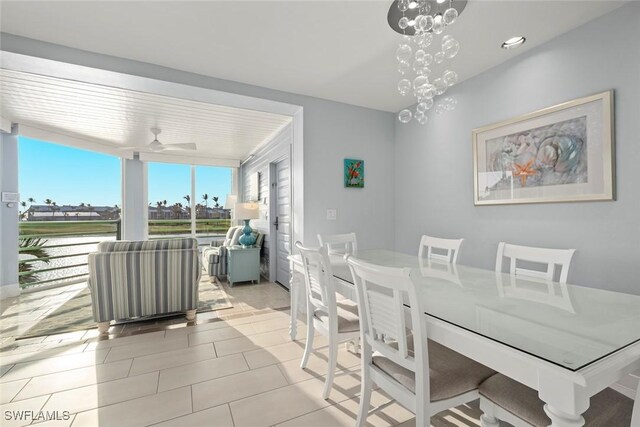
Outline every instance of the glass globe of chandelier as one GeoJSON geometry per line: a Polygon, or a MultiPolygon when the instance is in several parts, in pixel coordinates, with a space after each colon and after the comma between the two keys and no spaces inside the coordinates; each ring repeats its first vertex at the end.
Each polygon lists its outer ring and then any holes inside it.
{"type": "Polygon", "coordinates": [[[414,119],[421,124],[426,124],[428,112],[433,109],[437,114],[455,109],[456,103],[455,98],[443,96],[449,88],[457,83],[458,75],[447,63],[456,56],[460,49],[460,44],[454,37],[447,33],[447,29],[456,22],[460,14],[466,5],[467,0],[394,0],[389,10],[388,21],[392,29],[403,36],[396,51],[397,69],[401,76],[397,86],[399,93],[404,96],[411,96],[415,98],[415,109],[406,108],[398,113],[399,122],[408,123],[414,119]],[[445,69],[437,76],[433,69],[445,69]]]}

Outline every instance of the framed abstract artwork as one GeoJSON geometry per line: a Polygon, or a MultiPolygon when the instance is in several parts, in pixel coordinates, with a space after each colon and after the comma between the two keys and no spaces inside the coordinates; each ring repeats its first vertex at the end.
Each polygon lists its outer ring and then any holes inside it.
{"type": "Polygon", "coordinates": [[[474,204],[479,205],[614,200],[614,147],[613,124],[613,90],[574,100],[498,123],[473,130],[472,135],[474,171],[474,204]]]}
{"type": "Polygon", "coordinates": [[[364,188],[364,161],[355,159],[344,159],[344,186],[350,188],[364,188]]]}

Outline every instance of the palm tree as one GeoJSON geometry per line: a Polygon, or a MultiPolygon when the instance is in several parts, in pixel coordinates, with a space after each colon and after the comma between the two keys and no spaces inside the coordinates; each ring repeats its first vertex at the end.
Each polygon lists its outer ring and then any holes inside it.
{"type": "Polygon", "coordinates": [[[182,211],[182,204],[180,203],[175,203],[172,208],[172,212],[174,216],[175,219],[179,219],[181,215],[182,211]]]}
{"type": "Polygon", "coordinates": [[[27,202],[31,204],[36,203],[36,200],[34,198],[30,197],[27,200],[27,202]]]}
{"type": "Polygon", "coordinates": [[[205,213],[204,217],[207,218],[208,216],[208,202],[209,196],[206,192],[202,197],[204,202],[205,202],[205,213]]]}
{"type": "MultiPolygon", "coordinates": [[[[90,213],[94,211],[95,210],[93,206],[89,203],[86,204],[87,210],[90,213]]],[[[89,215],[89,219],[91,219],[91,215],[89,215]]]]}
{"type": "Polygon", "coordinates": [[[46,264],[50,263],[50,255],[46,246],[47,241],[40,238],[29,238],[21,237],[19,240],[19,253],[23,258],[26,254],[28,256],[27,260],[19,263],[19,272],[28,274],[20,275],[19,279],[20,285],[31,283],[38,281],[38,277],[37,273],[31,273],[34,269],[33,263],[42,262],[46,264]]]}
{"type": "Polygon", "coordinates": [[[215,196],[213,197],[212,198],[213,202],[215,203],[215,207],[218,208],[219,208],[220,205],[218,203],[219,197],[215,196]]]}
{"type": "Polygon", "coordinates": [[[189,205],[190,203],[191,197],[188,195],[186,195],[182,198],[186,200],[189,205]]]}
{"type": "Polygon", "coordinates": [[[27,208],[26,210],[27,203],[24,201],[23,200],[20,204],[23,209],[24,209],[23,211],[19,213],[19,217],[23,219],[25,219],[27,215],[27,208]]]}
{"type": "Polygon", "coordinates": [[[52,216],[55,216],[55,212],[59,209],[56,202],[52,200],[50,208],[52,211],[52,216]]]}
{"type": "Polygon", "coordinates": [[[157,208],[157,219],[161,219],[161,214],[160,216],[162,205],[163,207],[163,203],[162,201],[158,201],[156,202],[157,208]]]}

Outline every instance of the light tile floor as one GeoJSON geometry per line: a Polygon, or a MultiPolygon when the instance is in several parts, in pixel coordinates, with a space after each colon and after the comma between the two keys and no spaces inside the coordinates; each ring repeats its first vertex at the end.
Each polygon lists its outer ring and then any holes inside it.
{"type": "MultiPolygon", "coordinates": [[[[330,400],[323,400],[321,394],[327,363],[327,348],[316,349],[304,371],[299,366],[305,340],[291,342],[289,336],[288,293],[276,284],[265,282],[258,285],[238,286],[227,290],[235,308],[216,312],[199,314],[196,322],[168,319],[112,328],[110,336],[103,340],[94,330],[16,341],[14,337],[26,329],[16,319],[32,322],[65,301],[71,291],[62,289],[26,294],[4,306],[1,319],[3,331],[0,352],[0,412],[2,426],[31,425],[32,418],[14,419],[24,411],[40,411],[57,416],[58,420],[34,421],[40,426],[205,426],[237,427],[284,426],[354,426],[360,388],[359,358],[341,346],[335,383],[330,400]]],[[[369,424],[375,426],[413,426],[413,415],[396,403],[368,418],[369,424]]],[[[477,407],[455,408],[433,426],[479,425],[477,407]]],[[[380,392],[374,391],[371,405],[377,406],[390,400],[380,392]]],[[[318,336],[315,347],[326,345],[326,340],[318,336]]]]}

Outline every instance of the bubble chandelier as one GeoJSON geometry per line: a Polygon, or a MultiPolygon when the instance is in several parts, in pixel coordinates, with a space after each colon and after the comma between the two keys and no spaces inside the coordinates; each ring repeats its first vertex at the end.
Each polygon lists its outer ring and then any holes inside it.
{"type": "Polygon", "coordinates": [[[399,122],[408,123],[413,119],[422,125],[428,121],[427,112],[432,109],[438,114],[455,109],[457,101],[451,97],[442,97],[449,88],[458,82],[458,74],[450,68],[448,62],[456,56],[460,49],[460,44],[452,35],[446,34],[449,26],[453,25],[466,5],[467,0],[393,0],[387,18],[392,29],[402,35],[396,54],[398,62],[398,71],[401,75],[397,88],[401,95],[415,97],[415,109],[404,109],[398,113],[399,122]],[[431,68],[445,69],[437,76],[431,68]]]}

